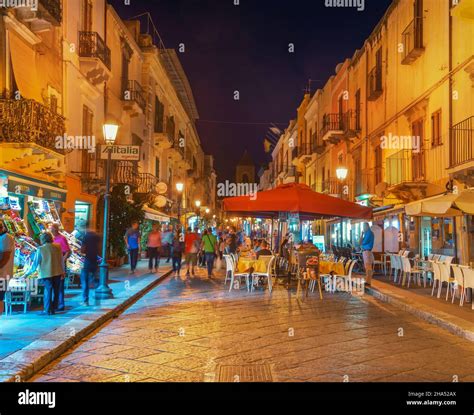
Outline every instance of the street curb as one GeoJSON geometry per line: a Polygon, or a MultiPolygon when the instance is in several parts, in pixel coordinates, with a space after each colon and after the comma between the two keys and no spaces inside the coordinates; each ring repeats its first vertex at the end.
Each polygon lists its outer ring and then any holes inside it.
{"type": "Polygon", "coordinates": [[[463,327],[456,318],[448,314],[424,305],[414,306],[405,301],[398,299],[395,295],[380,291],[379,289],[372,287],[365,287],[366,293],[383,302],[391,304],[400,309],[428,322],[446,330],[455,335],[469,341],[474,342],[474,327],[463,327]]]}
{"type": "MultiPolygon", "coordinates": [[[[108,321],[116,317],[154,288],[162,281],[172,273],[171,269],[150,282],[146,281],[137,282],[132,288],[136,287],[137,292],[119,304],[104,313],[99,310],[90,314],[76,317],[63,326],[59,327],[47,334],[36,340],[27,346],[13,353],[0,361],[0,383],[5,382],[22,382],[26,381],[47,365],[59,357],[76,344],[108,321]]],[[[117,302],[117,299],[106,300],[110,303],[117,302]]]]}

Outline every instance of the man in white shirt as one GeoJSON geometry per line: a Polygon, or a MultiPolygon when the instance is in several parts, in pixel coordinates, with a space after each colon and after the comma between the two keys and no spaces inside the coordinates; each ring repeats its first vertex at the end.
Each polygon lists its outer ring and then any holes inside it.
{"type": "Polygon", "coordinates": [[[14,238],[8,233],[6,228],[2,220],[0,220],[0,317],[3,313],[4,307],[4,299],[5,293],[7,289],[8,284],[8,280],[13,277],[14,265],[14,252],[15,248],[14,243],[14,238]]]}

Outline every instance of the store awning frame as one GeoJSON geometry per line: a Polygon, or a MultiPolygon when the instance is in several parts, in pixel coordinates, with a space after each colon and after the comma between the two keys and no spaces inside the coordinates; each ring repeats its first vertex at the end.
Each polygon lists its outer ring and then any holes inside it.
{"type": "Polygon", "coordinates": [[[424,216],[429,217],[449,217],[462,216],[465,214],[474,214],[474,190],[468,189],[469,190],[464,190],[459,193],[446,193],[434,196],[407,204],[405,207],[405,213],[409,216],[420,217],[424,216]]]}

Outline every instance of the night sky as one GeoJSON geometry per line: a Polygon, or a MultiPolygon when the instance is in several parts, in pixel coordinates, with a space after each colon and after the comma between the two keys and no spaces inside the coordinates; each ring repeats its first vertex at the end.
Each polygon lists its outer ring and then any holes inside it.
{"type": "Polygon", "coordinates": [[[325,8],[325,0],[240,0],[240,6],[234,6],[234,0],[130,0],[130,6],[124,5],[124,0],[109,0],[124,20],[149,10],[167,48],[177,48],[180,43],[185,43],[186,51],[179,55],[192,87],[200,116],[197,124],[204,151],[215,156],[218,180],[233,179],[235,166],[246,148],[255,160],[257,170],[268,158],[263,149],[263,140],[271,122],[283,129],[296,115],[296,111],[311,78],[311,92],[323,86],[337,64],[353,54],[356,49],[361,47],[392,0],[365,0],[365,10],[361,12],[353,8],[325,8]],[[295,43],[295,53],[288,53],[288,43],[295,43]],[[234,90],[240,91],[240,101],[234,101],[234,90]]]}

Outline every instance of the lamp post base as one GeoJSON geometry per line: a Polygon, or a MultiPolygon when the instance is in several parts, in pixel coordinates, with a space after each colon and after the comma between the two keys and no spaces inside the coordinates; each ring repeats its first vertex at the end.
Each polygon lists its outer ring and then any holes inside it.
{"type": "Polygon", "coordinates": [[[95,291],[95,298],[100,300],[105,299],[109,299],[113,298],[113,293],[111,289],[108,285],[109,265],[106,263],[101,263],[99,267],[100,268],[99,275],[100,279],[99,286],[95,291]]]}

